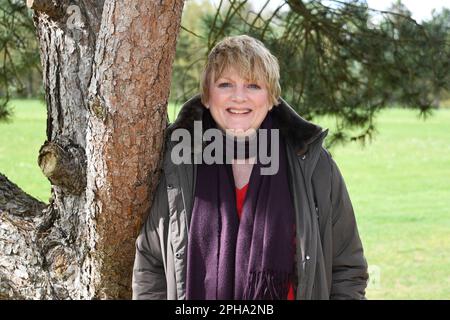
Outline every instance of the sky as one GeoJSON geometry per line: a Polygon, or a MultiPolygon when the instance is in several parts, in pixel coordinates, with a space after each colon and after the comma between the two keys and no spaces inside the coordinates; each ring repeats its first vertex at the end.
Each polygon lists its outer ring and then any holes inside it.
{"type": "MultiPolygon", "coordinates": [[[[412,18],[419,22],[430,19],[432,10],[436,9],[439,11],[444,7],[450,8],[450,0],[402,0],[402,2],[412,13],[412,18]]],[[[389,8],[391,4],[395,0],[366,0],[370,8],[380,10],[385,10],[389,8]]],[[[285,2],[282,0],[270,0],[268,7],[272,9],[276,8],[280,3],[285,2]]],[[[254,5],[256,9],[260,8],[266,1],[264,0],[250,0],[254,5]]],[[[220,0],[209,0],[213,3],[218,4],[220,0]]]]}
{"type": "MultiPolygon", "coordinates": [[[[402,2],[412,13],[412,18],[419,22],[430,19],[432,10],[436,8],[438,12],[444,7],[450,8],[450,0],[402,0],[402,2]]],[[[381,10],[385,10],[388,9],[393,1],[391,0],[366,0],[370,8],[381,10]]]]}

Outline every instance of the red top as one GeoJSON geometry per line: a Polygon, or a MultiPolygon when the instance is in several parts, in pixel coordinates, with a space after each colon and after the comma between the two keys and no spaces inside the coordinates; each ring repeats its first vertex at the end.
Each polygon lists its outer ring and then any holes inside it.
{"type": "MultiPolygon", "coordinates": [[[[248,183],[240,189],[236,188],[235,187],[236,193],[236,203],[237,211],[239,219],[241,219],[243,205],[248,188],[248,183]]],[[[295,300],[295,295],[292,283],[289,283],[289,288],[287,300],[295,300]]]]}
{"type": "Polygon", "coordinates": [[[244,202],[248,187],[249,184],[247,182],[247,184],[240,189],[239,190],[236,186],[236,202],[237,212],[240,220],[241,218],[242,210],[244,202]]]}

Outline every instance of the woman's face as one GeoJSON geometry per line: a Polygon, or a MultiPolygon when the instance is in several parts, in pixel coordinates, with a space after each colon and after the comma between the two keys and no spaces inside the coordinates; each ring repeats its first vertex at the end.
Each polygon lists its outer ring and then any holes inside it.
{"type": "Polygon", "coordinates": [[[258,129],[272,106],[269,101],[269,95],[267,87],[264,83],[256,82],[250,82],[245,79],[241,78],[235,70],[230,69],[222,74],[215,82],[211,81],[209,91],[209,100],[207,108],[209,109],[213,118],[219,127],[224,130],[232,130],[237,133],[241,133],[251,129],[258,129]]]}

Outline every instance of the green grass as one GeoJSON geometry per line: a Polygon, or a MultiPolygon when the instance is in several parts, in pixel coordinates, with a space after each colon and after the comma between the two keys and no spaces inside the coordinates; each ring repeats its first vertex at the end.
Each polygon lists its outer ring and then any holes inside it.
{"type": "MultiPolygon", "coordinates": [[[[432,117],[424,121],[417,117],[417,112],[401,109],[390,109],[382,112],[377,119],[378,132],[373,141],[364,148],[357,143],[334,147],[332,153],[342,172],[352,199],[367,260],[370,266],[379,270],[380,282],[375,286],[370,286],[367,292],[368,299],[450,299],[450,109],[436,111],[432,117]]],[[[39,169],[36,161],[39,148],[45,140],[45,130],[46,114],[44,106],[34,101],[22,101],[14,100],[15,114],[11,123],[0,123],[0,170],[27,192],[45,202],[50,196],[50,185],[39,169]]],[[[177,110],[172,104],[169,108],[169,118],[174,119],[177,110]]],[[[318,123],[326,127],[327,120],[318,123]]]]}
{"type": "Polygon", "coordinates": [[[335,147],[332,152],[343,174],[352,199],[368,263],[379,268],[381,281],[377,287],[369,287],[368,298],[373,299],[450,299],[450,127],[450,110],[437,110],[431,118],[424,121],[417,117],[417,112],[403,109],[390,109],[382,112],[377,119],[377,134],[372,142],[364,148],[358,144],[335,147]]]}
{"type": "Polygon", "coordinates": [[[46,110],[45,105],[37,100],[14,100],[10,102],[13,112],[13,116],[10,122],[0,122],[0,171],[25,191],[36,198],[47,203],[50,196],[50,184],[46,177],[44,176],[37,163],[38,154],[40,147],[46,140],[46,110]]]}

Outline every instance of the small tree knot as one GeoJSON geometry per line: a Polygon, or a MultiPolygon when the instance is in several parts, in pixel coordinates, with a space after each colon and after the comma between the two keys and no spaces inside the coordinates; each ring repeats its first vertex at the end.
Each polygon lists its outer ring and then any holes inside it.
{"type": "Polygon", "coordinates": [[[85,189],[86,185],[86,161],[85,152],[83,148],[68,141],[63,142],[60,138],[58,141],[46,141],[39,151],[38,163],[42,171],[52,184],[62,187],[65,191],[79,196],[85,189]]]}

